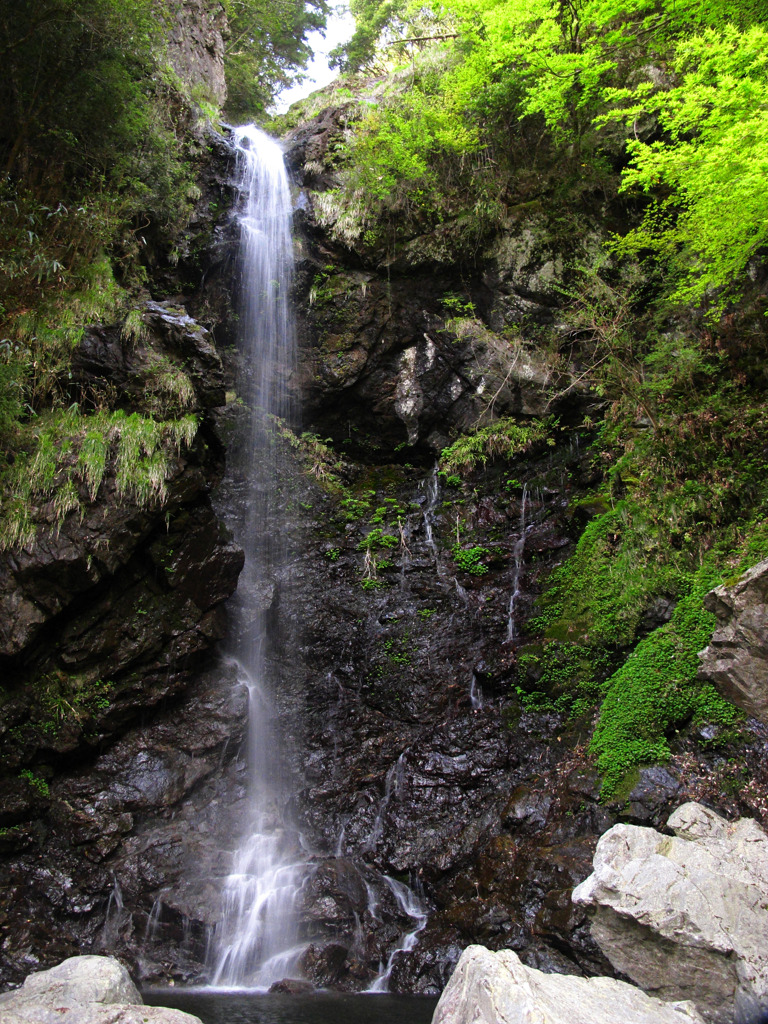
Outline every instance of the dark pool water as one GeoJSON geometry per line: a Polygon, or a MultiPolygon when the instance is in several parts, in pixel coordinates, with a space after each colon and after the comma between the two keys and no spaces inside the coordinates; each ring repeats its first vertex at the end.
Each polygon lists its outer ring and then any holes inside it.
{"type": "Polygon", "coordinates": [[[144,1001],[150,1005],[173,1007],[196,1015],[206,1024],[430,1024],[437,998],[389,995],[361,995],[322,993],[302,996],[208,992],[201,990],[157,989],[143,992],[144,1001]]]}

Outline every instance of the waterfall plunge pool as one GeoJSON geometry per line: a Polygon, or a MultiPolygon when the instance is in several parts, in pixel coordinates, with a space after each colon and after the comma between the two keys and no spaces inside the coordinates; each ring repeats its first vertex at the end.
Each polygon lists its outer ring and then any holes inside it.
{"type": "Polygon", "coordinates": [[[280,995],[234,991],[230,992],[207,989],[160,988],[143,991],[143,997],[148,1005],[174,1008],[196,1015],[206,1024],[430,1024],[437,1001],[437,997],[384,994],[346,994],[322,992],[305,995],[280,995]]]}

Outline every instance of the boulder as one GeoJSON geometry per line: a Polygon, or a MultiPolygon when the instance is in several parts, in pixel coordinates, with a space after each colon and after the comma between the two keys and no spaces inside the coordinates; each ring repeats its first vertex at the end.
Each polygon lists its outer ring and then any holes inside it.
{"type": "Polygon", "coordinates": [[[431,1024],[604,1024],[699,1024],[703,1023],[693,1004],[663,1002],[626,983],[603,977],[587,979],[566,975],[546,974],[523,965],[514,952],[505,949],[495,953],[481,946],[474,945],[465,949],[454,972],[437,1005],[431,1024]]]}
{"type": "Polygon", "coordinates": [[[142,998],[125,968],[114,958],[97,956],[80,956],[67,959],[52,969],[30,975],[19,990],[0,996],[0,1018],[4,1024],[107,1024],[201,1024],[199,1018],[177,1010],[144,1006],[142,998]]]}
{"type": "Polygon", "coordinates": [[[710,643],[699,655],[701,661],[699,676],[715,685],[725,696],[750,714],[768,723],[768,558],[748,570],[733,586],[720,586],[705,596],[704,607],[716,615],[718,624],[710,643]]]}
{"type": "Polygon", "coordinates": [[[768,1005],[768,836],[752,819],[742,819],[732,824],[698,803],[687,803],[678,808],[667,821],[675,837],[666,836],[650,828],[618,824],[601,837],[594,856],[594,872],[573,892],[574,903],[593,908],[592,935],[616,970],[624,973],[646,991],[663,999],[691,999],[705,1018],[718,1023],[754,1020],[768,1005]]]}

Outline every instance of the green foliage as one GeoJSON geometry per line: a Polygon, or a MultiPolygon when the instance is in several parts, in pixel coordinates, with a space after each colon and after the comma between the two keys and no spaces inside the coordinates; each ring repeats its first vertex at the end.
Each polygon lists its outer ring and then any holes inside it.
{"type": "Polygon", "coordinates": [[[46,798],[50,796],[50,791],[48,783],[41,776],[37,775],[29,769],[24,769],[19,773],[19,777],[23,779],[41,796],[46,798]]]}
{"type": "Polygon", "coordinates": [[[474,304],[470,299],[466,299],[458,295],[450,293],[444,296],[441,303],[447,316],[454,318],[460,318],[467,317],[474,318],[477,314],[474,304]]]}
{"type": "Polygon", "coordinates": [[[340,459],[329,445],[330,439],[324,441],[316,434],[307,431],[297,434],[280,417],[270,416],[271,424],[279,437],[290,446],[303,462],[306,473],[319,483],[324,490],[331,494],[338,494],[343,492],[339,473],[343,467],[340,459]]]}
{"type": "Polygon", "coordinates": [[[452,549],[453,558],[457,568],[461,571],[476,576],[483,575],[488,572],[488,568],[481,560],[490,554],[489,549],[478,545],[465,549],[460,546],[460,544],[455,544],[452,549]]]}
{"type": "Polygon", "coordinates": [[[565,713],[574,719],[594,709],[601,701],[605,693],[604,678],[609,674],[610,658],[607,652],[586,644],[548,640],[541,644],[528,644],[518,658],[518,683],[514,688],[525,710],[544,710],[565,713]]]}
{"type": "MultiPolygon", "coordinates": [[[[143,281],[142,260],[173,241],[200,195],[189,160],[193,147],[187,133],[194,116],[194,97],[167,63],[166,36],[181,0],[158,6],[153,0],[17,0],[12,16],[0,19],[0,48],[4,71],[0,112],[0,336],[16,342],[27,371],[17,379],[32,389],[25,397],[36,410],[55,398],[55,379],[67,368],[68,350],[83,326],[97,317],[116,313],[119,295],[110,264],[119,267],[121,285],[130,287],[143,281]]],[[[141,327],[130,314],[125,327],[129,335],[141,327]]]]}
{"type": "MultiPolygon", "coordinates": [[[[642,383],[655,416],[655,426],[637,426],[631,403],[618,403],[602,425],[592,448],[597,462],[607,467],[605,492],[584,502],[597,513],[586,526],[571,557],[551,574],[528,631],[539,638],[523,645],[518,661],[524,704],[578,714],[603,700],[592,746],[604,779],[604,797],[615,797],[628,773],[638,766],[668,758],[674,731],[699,720],[730,728],[738,719],[735,710],[696,678],[699,651],[708,643],[714,620],[702,607],[702,595],[725,579],[731,582],[768,552],[764,510],[768,495],[768,460],[764,440],[768,414],[761,389],[745,372],[756,356],[747,345],[725,355],[698,350],[696,373],[689,377],[682,364],[673,370],[675,342],[662,339],[650,344],[645,360],[653,371],[642,383]],[[671,621],[651,632],[658,598],[677,602],[671,621]]],[[[712,348],[727,348],[722,340],[712,348]]]]}
{"type": "Polygon", "coordinates": [[[114,460],[116,496],[144,507],[163,502],[166,495],[166,483],[172,471],[172,455],[192,443],[197,431],[197,420],[194,416],[163,422],[133,414],[101,412],[83,417],[74,407],[63,413],[51,413],[30,425],[25,448],[4,475],[0,506],[0,550],[26,545],[35,535],[36,511],[50,503],[47,518],[57,530],[68,514],[77,511],[83,514],[83,502],[95,500],[110,460],[114,460]]]}
{"type": "Polygon", "coordinates": [[[13,15],[0,21],[0,51],[3,55],[7,101],[0,105],[0,152],[7,175],[38,158],[55,160],[60,179],[110,171],[132,145],[141,143],[139,134],[149,101],[142,88],[152,77],[160,38],[152,0],[43,0],[16,0],[13,15]]]}
{"type": "Polygon", "coordinates": [[[371,551],[378,548],[394,548],[398,546],[400,542],[398,537],[384,532],[382,528],[375,528],[368,533],[360,542],[357,547],[357,550],[364,551],[371,551]]]}
{"type": "Polygon", "coordinates": [[[463,482],[461,477],[457,474],[446,474],[445,471],[440,471],[439,475],[445,487],[460,488],[463,482]]]}
{"type": "Polygon", "coordinates": [[[382,645],[386,659],[396,665],[404,666],[410,664],[412,660],[409,641],[410,640],[408,631],[406,630],[401,637],[395,637],[385,640],[382,645]]]}
{"type": "Polygon", "coordinates": [[[656,539],[653,526],[644,519],[641,509],[623,500],[614,508],[592,519],[585,528],[571,558],[551,574],[546,591],[539,604],[539,615],[529,623],[530,630],[548,639],[566,643],[585,642],[594,647],[627,647],[635,640],[642,616],[652,598],[662,594],[673,596],[679,592],[684,576],[678,560],[662,539],[656,539]]]}
{"type": "Polygon", "coordinates": [[[381,505],[376,508],[370,518],[371,524],[378,524],[390,521],[397,521],[403,518],[406,514],[405,510],[396,498],[386,497],[381,505]]]}
{"type": "Polygon", "coordinates": [[[424,233],[452,220],[454,252],[462,235],[469,245],[503,224],[510,208],[531,198],[525,171],[534,149],[537,164],[543,123],[549,142],[558,147],[560,187],[608,181],[618,148],[626,139],[630,162],[623,172],[623,190],[648,199],[643,225],[617,240],[618,249],[659,262],[672,300],[700,300],[721,289],[717,308],[738,291],[745,267],[766,242],[765,171],[766,3],[705,4],[698,0],[636,0],[629,5],[610,0],[581,0],[554,4],[547,0],[455,0],[426,6],[401,0],[356,0],[357,31],[340,63],[351,68],[409,58],[409,73],[394,79],[390,92],[365,109],[349,147],[350,161],[326,219],[346,244],[362,239],[381,246],[387,230],[424,233]],[[603,145],[612,153],[609,164],[599,150],[603,145]]]}
{"type": "Polygon", "coordinates": [[[340,505],[344,519],[350,522],[358,520],[364,517],[370,509],[372,500],[375,496],[376,492],[372,490],[367,490],[360,494],[347,496],[341,500],[340,505]]]}
{"type": "Polygon", "coordinates": [[[228,17],[230,33],[225,52],[225,72],[227,88],[226,114],[232,120],[239,122],[263,118],[278,91],[296,80],[298,72],[305,68],[312,55],[307,37],[310,32],[324,28],[329,7],[326,0],[223,0],[228,17]]]}
{"type": "Polygon", "coordinates": [[[4,441],[14,428],[23,413],[27,362],[18,355],[19,348],[6,339],[0,346],[0,445],[4,441]]]}
{"type": "Polygon", "coordinates": [[[349,42],[336,48],[331,54],[331,66],[338,66],[344,71],[356,71],[375,62],[377,55],[377,45],[384,31],[390,36],[404,35],[408,30],[407,11],[408,5],[407,0],[350,0],[350,9],[356,20],[356,29],[349,42]]]}
{"type": "Polygon", "coordinates": [[[364,591],[374,591],[382,588],[386,586],[385,581],[374,577],[364,577],[361,581],[361,586],[364,591]]]}
{"type": "Polygon", "coordinates": [[[727,289],[718,302],[721,309],[729,291],[738,291],[747,264],[768,239],[768,199],[764,185],[768,164],[768,112],[763,101],[768,83],[768,31],[761,25],[742,31],[732,25],[678,42],[672,62],[675,74],[673,88],[659,89],[648,80],[631,89],[615,90],[607,99],[620,107],[604,118],[632,124],[649,115],[656,117],[664,138],[650,142],[632,138],[628,145],[632,166],[624,173],[623,190],[645,192],[652,200],[642,225],[620,241],[619,246],[625,252],[649,250],[663,260],[676,286],[672,297],[677,301],[699,301],[716,290],[727,289]]]}
{"type": "Polygon", "coordinates": [[[548,435],[554,424],[551,420],[536,420],[522,424],[513,418],[509,417],[498,420],[489,426],[478,429],[472,434],[464,435],[442,451],[440,461],[441,471],[448,474],[455,472],[466,473],[486,463],[488,459],[501,458],[509,460],[527,452],[536,444],[544,440],[548,435]]]}
{"type": "Polygon", "coordinates": [[[606,694],[591,744],[591,750],[597,754],[597,765],[603,777],[602,798],[607,799],[613,796],[628,773],[637,766],[667,760],[671,753],[667,738],[671,731],[690,721],[732,725],[743,716],[709,685],[696,680],[699,663],[697,655],[709,641],[715,624],[714,616],[702,609],[701,598],[708,587],[705,583],[679,603],[669,624],[658,629],[636,647],[625,663],[608,681],[606,694]]]}

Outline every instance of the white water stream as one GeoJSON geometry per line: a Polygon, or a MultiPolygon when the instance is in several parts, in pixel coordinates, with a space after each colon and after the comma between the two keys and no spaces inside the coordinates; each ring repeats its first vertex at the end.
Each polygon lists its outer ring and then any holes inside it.
{"type": "Polygon", "coordinates": [[[287,380],[294,362],[294,327],[289,300],[293,263],[291,228],[292,203],[282,152],[277,143],[251,125],[234,130],[238,178],[244,205],[239,219],[241,284],[239,325],[244,368],[237,386],[247,409],[247,435],[236,470],[240,484],[240,518],[234,530],[247,555],[239,586],[233,657],[249,696],[248,758],[249,786],[246,828],[231,871],[223,886],[223,914],[211,942],[210,967],[213,987],[263,988],[294,973],[303,948],[298,938],[293,904],[309,869],[294,829],[283,819],[288,794],[280,766],[280,744],[271,726],[274,716],[267,685],[266,622],[274,590],[274,575],[285,555],[279,532],[269,520],[268,499],[277,491],[279,446],[273,442],[273,419],[288,413],[287,380]]]}
{"type": "Polygon", "coordinates": [[[508,608],[507,642],[514,642],[517,637],[516,606],[521,593],[521,575],[525,550],[526,536],[528,528],[527,519],[527,512],[528,494],[527,485],[524,485],[520,505],[519,533],[513,549],[514,568],[513,585],[508,608]]]}
{"type": "Polygon", "coordinates": [[[426,906],[417,896],[411,888],[395,879],[385,875],[384,879],[389,887],[401,911],[410,918],[414,924],[414,928],[403,935],[398,945],[391,953],[386,964],[382,966],[378,977],[367,990],[370,993],[384,993],[389,991],[389,980],[397,958],[400,953],[411,951],[417,945],[419,933],[425,928],[428,918],[426,906]]]}
{"type": "MultiPolygon", "coordinates": [[[[278,493],[282,468],[274,435],[274,418],[290,414],[287,383],[294,361],[294,327],[289,300],[293,262],[291,231],[292,203],[280,145],[253,126],[235,129],[238,182],[244,200],[240,220],[240,334],[243,369],[237,388],[247,410],[247,427],[241,455],[234,465],[235,486],[239,499],[239,519],[232,525],[247,558],[239,583],[231,655],[241,683],[248,689],[248,806],[243,836],[233,858],[232,870],[222,885],[222,915],[210,941],[209,968],[212,988],[264,990],[283,978],[302,976],[300,962],[309,942],[301,937],[296,912],[297,898],[315,870],[295,828],[285,815],[292,794],[281,769],[281,741],[273,725],[277,716],[272,704],[266,654],[269,611],[275,596],[275,575],[286,558],[278,517],[270,509],[270,499],[278,493]]],[[[384,876],[402,915],[411,918],[414,927],[404,933],[368,991],[386,992],[397,955],[413,948],[428,918],[424,904],[405,884],[384,876]]],[[[373,851],[381,838],[389,802],[397,800],[404,778],[404,751],[387,774],[384,792],[364,850],[373,851]]],[[[438,493],[436,469],[428,479],[425,521],[428,547],[437,555],[430,525],[438,493]]],[[[363,927],[358,914],[354,947],[364,947],[363,927]]],[[[336,857],[345,853],[345,831],[343,827],[337,840],[336,857]]],[[[368,881],[370,918],[379,920],[368,881]]],[[[345,698],[339,682],[339,703],[345,698]]]]}

